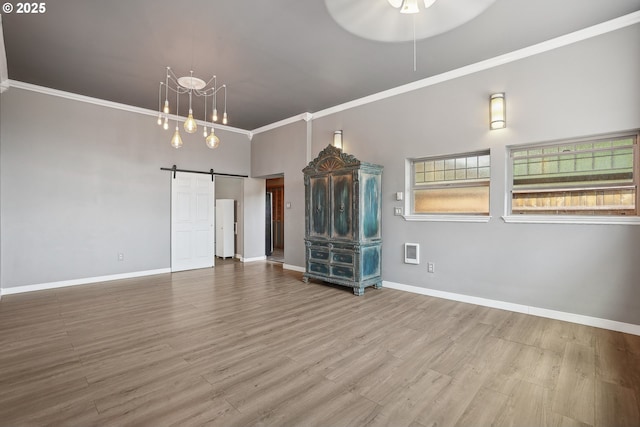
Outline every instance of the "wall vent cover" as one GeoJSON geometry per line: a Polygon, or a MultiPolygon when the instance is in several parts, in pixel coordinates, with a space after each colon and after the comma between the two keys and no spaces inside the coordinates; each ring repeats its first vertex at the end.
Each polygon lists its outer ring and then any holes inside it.
{"type": "Polygon", "coordinates": [[[408,264],[419,264],[419,243],[404,243],[404,262],[408,264]]]}

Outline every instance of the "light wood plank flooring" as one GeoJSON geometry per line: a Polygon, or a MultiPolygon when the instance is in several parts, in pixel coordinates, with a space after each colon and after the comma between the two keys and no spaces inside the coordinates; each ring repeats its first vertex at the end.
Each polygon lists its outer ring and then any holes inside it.
{"type": "Polygon", "coordinates": [[[280,264],[226,261],[211,269],[193,271],[2,297],[0,304],[0,426],[47,425],[88,426],[92,425],[351,426],[640,426],[640,337],[387,289],[367,289],[363,297],[354,297],[349,289],[314,283],[303,285],[300,273],[283,271],[280,264]]]}

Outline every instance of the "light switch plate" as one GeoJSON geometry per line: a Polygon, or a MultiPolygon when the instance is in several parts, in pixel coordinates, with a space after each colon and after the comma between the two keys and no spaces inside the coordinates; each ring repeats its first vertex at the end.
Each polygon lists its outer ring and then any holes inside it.
{"type": "Polygon", "coordinates": [[[401,216],[403,214],[402,207],[394,207],[394,215],[399,216],[401,216]]]}
{"type": "Polygon", "coordinates": [[[397,192],[396,195],[396,200],[398,201],[402,201],[403,199],[403,192],[397,192]]]}

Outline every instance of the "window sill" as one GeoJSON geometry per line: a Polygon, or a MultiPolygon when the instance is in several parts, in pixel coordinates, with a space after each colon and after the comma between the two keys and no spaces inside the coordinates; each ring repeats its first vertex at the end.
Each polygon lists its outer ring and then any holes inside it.
{"type": "Polygon", "coordinates": [[[640,225],[640,217],[615,217],[593,216],[566,216],[544,215],[506,215],[501,218],[507,223],[527,223],[550,224],[584,224],[607,225],[640,225]]]}
{"type": "Polygon", "coordinates": [[[424,215],[402,215],[405,221],[439,222],[467,222],[484,223],[489,222],[491,217],[486,215],[457,215],[449,214],[451,215],[443,214],[426,214],[424,215]]]}

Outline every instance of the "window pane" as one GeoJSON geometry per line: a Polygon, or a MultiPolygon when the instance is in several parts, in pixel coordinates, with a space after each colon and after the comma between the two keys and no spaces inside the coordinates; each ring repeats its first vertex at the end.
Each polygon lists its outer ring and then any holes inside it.
{"type": "Polygon", "coordinates": [[[574,142],[533,148],[520,148],[511,152],[513,178],[512,213],[567,214],[610,215],[637,215],[638,179],[634,175],[634,162],[638,161],[638,155],[636,137],[621,137],[603,140],[574,142]]]}
{"type": "Polygon", "coordinates": [[[515,193],[512,200],[512,212],[516,214],[554,214],[577,215],[633,215],[635,211],[635,189],[616,189],[604,190],[580,190],[549,192],[515,193]]]}
{"type": "Polygon", "coordinates": [[[465,187],[422,189],[414,191],[414,212],[419,214],[422,213],[442,213],[465,214],[489,214],[489,186],[482,186],[480,187],[465,187]]]}
{"type": "Polygon", "coordinates": [[[426,172],[430,172],[434,171],[434,162],[432,161],[428,161],[424,162],[424,169],[426,172]]]}
{"type": "Polygon", "coordinates": [[[414,166],[414,182],[416,186],[412,188],[413,197],[412,213],[416,214],[437,213],[443,214],[447,213],[454,214],[464,213],[471,214],[489,214],[489,198],[490,156],[488,151],[477,154],[453,155],[447,158],[421,159],[413,161],[414,165],[421,163],[425,166],[419,173],[418,168],[414,166]]]}

